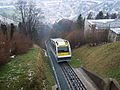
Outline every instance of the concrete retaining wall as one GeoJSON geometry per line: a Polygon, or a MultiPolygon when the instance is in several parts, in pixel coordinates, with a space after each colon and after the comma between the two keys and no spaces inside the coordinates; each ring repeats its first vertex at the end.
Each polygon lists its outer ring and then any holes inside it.
{"type": "Polygon", "coordinates": [[[91,79],[96,85],[99,89],[100,90],[120,90],[120,86],[116,80],[110,78],[108,79],[104,79],[96,74],[85,69],[86,68],[81,67],[83,70],[91,79]]]}
{"type": "Polygon", "coordinates": [[[120,90],[120,86],[117,81],[111,78],[109,79],[108,90],[120,90]]]}

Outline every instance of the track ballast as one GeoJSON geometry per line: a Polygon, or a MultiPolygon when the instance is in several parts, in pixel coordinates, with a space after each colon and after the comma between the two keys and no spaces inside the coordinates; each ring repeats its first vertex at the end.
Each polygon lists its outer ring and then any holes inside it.
{"type": "Polygon", "coordinates": [[[65,76],[65,78],[66,78],[69,85],[71,89],[72,90],[87,90],[80,79],[79,78],[72,68],[67,62],[62,62],[64,63],[59,63],[65,76]]]}

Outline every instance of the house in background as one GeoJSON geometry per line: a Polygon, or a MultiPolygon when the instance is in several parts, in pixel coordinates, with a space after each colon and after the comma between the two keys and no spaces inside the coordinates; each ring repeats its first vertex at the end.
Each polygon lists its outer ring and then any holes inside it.
{"type": "Polygon", "coordinates": [[[109,34],[109,30],[110,32],[112,27],[112,29],[115,28],[120,28],[120,19],[99,19],[97,20],[85,20],[84,32],[85,40],[88,42],[104,42],[108,41],[108,34],[111,35],[113,34],[109,34]]]}
{"type": "Polygon", "coordinates": [[[120,41],[120,28],[110,28],[108,36],[108,40],[112,42],[119,41],[120,41]]]}

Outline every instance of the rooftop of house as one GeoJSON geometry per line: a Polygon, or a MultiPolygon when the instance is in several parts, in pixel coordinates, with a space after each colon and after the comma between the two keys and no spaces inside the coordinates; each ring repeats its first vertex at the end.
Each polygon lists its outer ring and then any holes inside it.
{"type": "Polygon", "coordinates": [[[120,34],[120,28],[110,28],[110,30],[116,33],[116,34],[120,34]]]}
{"type": "Polygon", "coordinates": [[[97,20],[86,20],[90,23],[96,25],[96,29],[102,29],[115,28],[120,28],[120,19],[99,19],[97,20]]]}
{"type": "Polygon", "coordinates": [[[99,19],[97,20],[88,20],[89,23],[93,24],[106,23],[114,21],[116,19],[99,19]]]}

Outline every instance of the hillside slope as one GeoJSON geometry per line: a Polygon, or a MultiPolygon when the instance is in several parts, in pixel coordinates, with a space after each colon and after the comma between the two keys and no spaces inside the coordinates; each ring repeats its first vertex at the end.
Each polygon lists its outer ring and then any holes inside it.
{"type": "Polygon", "coordinates": [[[71,63],[73,67],[77,67],[82,66],[86,68],[91,71],[95,72],[105,78],[115,78],[120,84],[120,42],[116,42],[114,43],[110,43],[105,45],[99,46],[94,47],[84,46],[80,48],[73,50],[73,61],[71,63]]]}
{"type": "Polygon", "coordinates": [[[28,53],[15,57],[17,58],[11,59],[10,59],[8,63],[7,63],[1,67],[0,68],[0,89],[3,90],[43,90],[43,88],[47,90],[51,90],[51,85],[52,87],[55,83],[54,82],[54,77],[52,76],[52,72],[48,63],[47,57],[46,59],[44,56],[41,48],[35,47],[37,48],[31,48],[28,53]],[[48,76],[49,74],[49,78],[48,76]]]}

